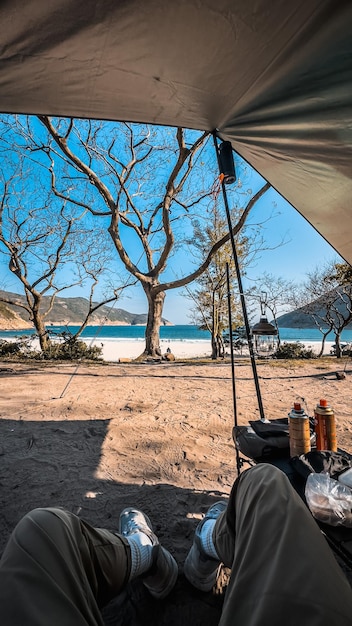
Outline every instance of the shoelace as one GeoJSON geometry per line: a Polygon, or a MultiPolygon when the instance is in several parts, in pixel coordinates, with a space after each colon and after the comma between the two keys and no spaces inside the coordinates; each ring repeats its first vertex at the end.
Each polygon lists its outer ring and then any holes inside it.
{"type": "MultiPolygon", "coordinates": [[[[149,535],[151,531],[145,523],[143,519],[138,520],[138,516],[136,516],[124,521],[124,528],[122,532],[123,535],[127,535],[139,532],[142,532],[149,535]]],[[[126,514],[126,518],[128,517],[126,514]]]]}

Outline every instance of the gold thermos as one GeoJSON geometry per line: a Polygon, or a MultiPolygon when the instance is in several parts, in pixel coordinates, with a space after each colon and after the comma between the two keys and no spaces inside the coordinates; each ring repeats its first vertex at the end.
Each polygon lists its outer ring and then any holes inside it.
{"type": "Polygon", "coordinates": [[[290,455],[292,457],[310,452],[311,448],[309,418],[302,408],[300,402],[295,402],[291,411],[288,415],[289,427],[290,455]]]}

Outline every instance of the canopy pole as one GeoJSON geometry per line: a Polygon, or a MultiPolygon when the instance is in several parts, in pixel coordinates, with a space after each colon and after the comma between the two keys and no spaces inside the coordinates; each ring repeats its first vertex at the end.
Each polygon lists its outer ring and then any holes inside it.
{"type": "MultiPolygon", "coordinates": [[[[230,333],[231,366],[232,381],[233,399],[234,420],[235,434],[236,432],[236,428],[238,424],[237,415],[236,385],[235,380],[235,367],[233,351],[233,338],[231,330],[232,326],[231,295],[230,284],[229,265],[230,264],[226,263],[227,294],[228,310],[228,314],[230,333]]],[[[235,444],[237,475],[239,476],[241,472],[241,467],[242,465],[238,448],[235,444]]]]}
{"type": "MultiPolygon", "coordinates": [[[[241,275],[235,241],[234,237],[231,217],[224,180],[221,180],[221,184],[223,197],[227,220],[230,237],[238,284],[243,315],[246,331],[252,369],[255,385],[260,417],[261,421],[265,421],[265,417],[260,388],[254,352],[248,317],[244,295],[241,275]]],[[[220,175],[221,173],[221,167],[217,137],[215,131],[212,132],[218,164],[220,175]]],[[[232,327],[229,327],[230,337],[232,333],[232,327]]],[[[231,345],[231,354],[233,353],[231,345]]]]}

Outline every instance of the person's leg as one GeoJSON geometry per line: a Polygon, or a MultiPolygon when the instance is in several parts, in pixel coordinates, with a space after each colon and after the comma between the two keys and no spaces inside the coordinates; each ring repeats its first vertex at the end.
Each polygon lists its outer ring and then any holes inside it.
{"type": "Polygon", "coordinates": [[[216,583],[220,566],[220,560],[213,541],[213,533],[216,520],[226,511],[227,505],[226,501],[218,501],[210,507],[204,517],[198,525],[196,529],[192,545],[184,564],[184,573],[189,582],[198,589],[205,592],[210,591],[216,583]]]}
{"type": "Polygon", "coordinates": [[[128,581],[144,574],[143,582],[153,596],[162,599],[171,591],[177,579],[177,564],[167,550],[161,546],[151,527],[149,520],[143,513],[134,509],[125,510],[120,517],[120,536],[103,529],[96,529],[69,512],[54,508],[50,509],[36,509],[24,517],[14,530],[0,562],[0,603],[3,626],[22,624],[29,626],[60,625],[71,626],[103,626],[100,609],[123,589],[128,581]]]}
{"type": "Polygon", "coordinates": [[[36,509],[24,517],[16,527],[6,547],[0,563],[0,591],[1,623],[5,626],[24,624],[28,626],[63,626],[103,626],[99,609],[118,593],[128,581],[130,568],[130,552],[127,540],[116,536],[108,531],[93,528],[72,514],[61,509],[36,509]]]}
{"type": "Polygon", "coordinates": [[[352,624],[352,590],[308,509],[293,489],[285,475],[278,469],[269,465],[259,465],[243,473],[235,483],[226,512],[219,516],[213,529],[213,542],[220,560],[231,569],[230,582],[226,594],[220,625],[227,626],[235,622],[243,626],[275,626],[305,624],[312,626],[346,626],[352,624]]]}

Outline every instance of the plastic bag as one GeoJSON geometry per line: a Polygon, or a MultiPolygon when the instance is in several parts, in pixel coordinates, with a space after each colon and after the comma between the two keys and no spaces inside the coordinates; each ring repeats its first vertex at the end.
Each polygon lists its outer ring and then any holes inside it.
{"type": "Polygon", "coordinates": [[[352,490],[344,485],[333,479],[326,473],[313,473],[309,475],[306,483],[305,494],[308,506],[313,516],[320,521],[333,526],[339,526],[341,525],[352,528],[352,490]]]}

